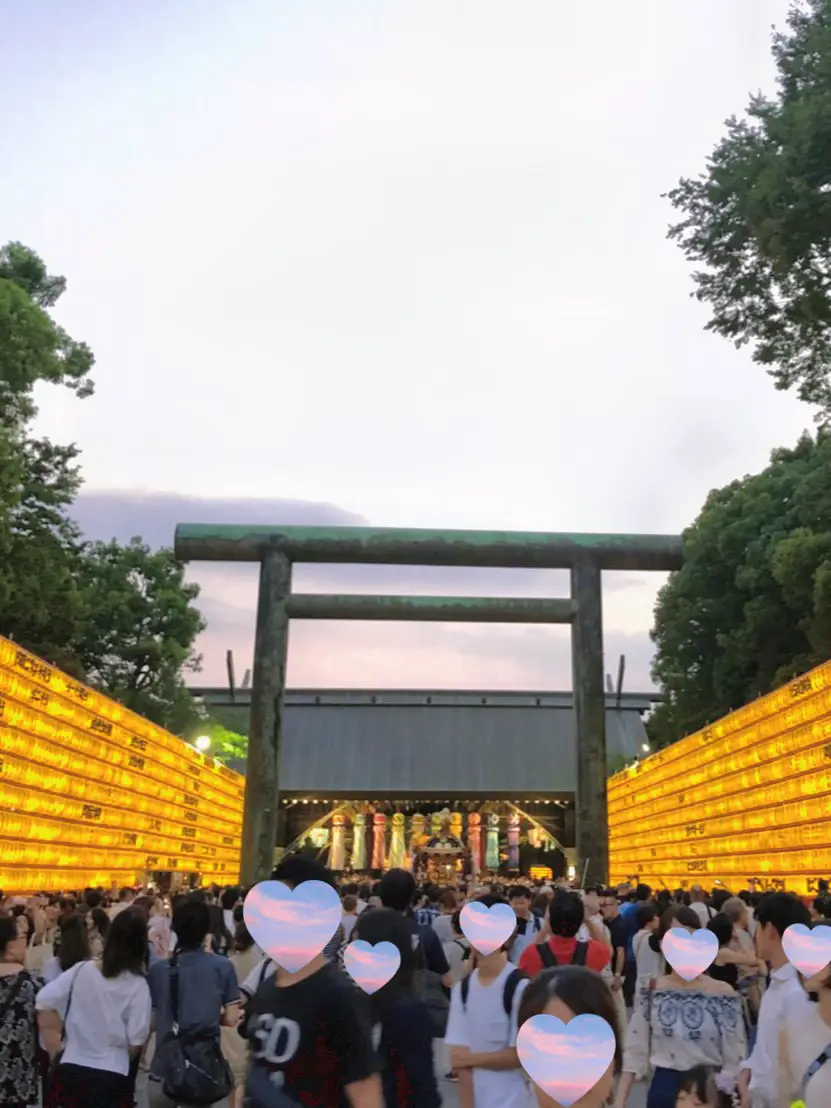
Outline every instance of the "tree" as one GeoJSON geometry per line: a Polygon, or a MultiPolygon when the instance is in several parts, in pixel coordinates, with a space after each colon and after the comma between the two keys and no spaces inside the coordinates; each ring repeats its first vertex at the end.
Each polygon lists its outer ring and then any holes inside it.
{"type": "Polygon", "coordinates": [[[658,596],[652,638],[657,647],[652,673],[667,698],[649,720],[648,729],[652,740],[661,746],[699,729],[831,657],[831,435],[820,433],[816,439],[806,434],[793,450],[776,450],[766,470],[710,493],[697,520],[684,534],[685,564],[671,576],[658,596]]]}
{"type": "Polygon", "coordinates": [[[198,585],[184,583],[185,568],[168,548],[153,552],[136,537],[124,547],[116,542],[87,544],[82,558],[79,581],[84,616],[82,633],[72,644],[90,683],[139,714],[176,733],[185,734],[200,722],[201,718],[185,685],[184,675],[201,669],[201,660],[192,647],[206,624],[192,602],[199,595],[198,585]]]}
{"type": "Polygon", "coordinates": [[[38,255],[16,242],[0,249],[0,631],[76,676],[80,676],[77,660],[67,646],[79,630],[81,615],[76,576],[83,546],[77,528],[67,513],[81,483],[76,461],[79,451],[73,446],[63,447],[32,437],[28,427],[36,412],[33,396],[35,385],[46,382],[66,385],[83,398],[93,392],[90,374],[95,359],[87,346],[74,340],[47,314],[66,288],[65,278],[50,276],[38,255]]]}
{"type": "Polygon", "coordinates": [[[772,35],[772,53],[778,72],[778,94],[772,99],[757,94],[750,99],[745,118],[732,117],[726,122],[727,132],[708,159],[706,171],[697,178],[683,178],[667,197],[683,218],[669,230],[669,237],[678,242],[688,259],[705,267],[694,274],[696,299],[709,305],[712,315],[706,328],[733,341],[738,348],[752,343],[754,361],[768,370],[780,390],[796,388],[800,399],[820,406],[819,420],[823,425],[831,421],[831,160],[828,156],[828,116],[831,103],[831,0],[794,0],[787,21],[788,31],[772,35]]]}

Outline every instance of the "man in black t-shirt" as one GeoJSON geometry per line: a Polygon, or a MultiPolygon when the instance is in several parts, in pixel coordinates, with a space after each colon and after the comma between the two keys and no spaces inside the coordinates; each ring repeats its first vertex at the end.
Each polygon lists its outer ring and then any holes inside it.
{"type": "Polygon", "coordinates": [[[384,1108],[378,1063],[373,1047],[367,999],[336,965],[323,962],[312,973],[303,970],[292,976],[281,970],[265,982],[246,1007],[244,1033],[251,1046],[251,1064],[246,1089],[246,1104],[253,1108],[286,1108],[290,1105],[325,1106],[329,1108],[384,1108]]]}

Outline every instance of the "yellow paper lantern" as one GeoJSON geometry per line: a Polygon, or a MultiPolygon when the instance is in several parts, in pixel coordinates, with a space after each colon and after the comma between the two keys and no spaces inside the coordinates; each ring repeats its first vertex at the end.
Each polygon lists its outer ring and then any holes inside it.
{"type": "Polygon", "coordinates": [[[7,893],[129,883],[154,870],[200,874],[204,883],[238,881],[244,790],[243,778],[166,732],[0,637],[0,885],[7,893]]]}

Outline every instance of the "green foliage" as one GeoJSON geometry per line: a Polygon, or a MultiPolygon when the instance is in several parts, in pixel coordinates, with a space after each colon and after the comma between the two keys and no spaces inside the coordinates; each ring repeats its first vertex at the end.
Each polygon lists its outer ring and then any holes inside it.
{"type": "Polygon", "coordinates": [[[816,440],[806,434],[793,450],[776,450],[767,469],[711,493],[695,523],[684,533],[685,565],[670,577],[658,597],[652,638],[658,648],[652,673],[668,700],[654,711],[647,727],[652,741],[664,746],[734,710],[831,657],[831,435],[820,434],[816,440]]]}
{"type": "Polygon", "coordinates": [[[831,160],[828,155],[828,120],[831,113],[831,0],[797,0],[791,5],[787,32],[773,34],[772,52],[778,72],[778,92],[774,99],[752,96],[744,118],[730,117],[726,134],[708,159],[706,171],[697,178],[684,178],[668,195],[673,207],[684,216],[669,232],[688,259],[705,267],[694,274],[696,299],[709,305],[712,315],[707,328],[731,340],[739,347],[752,343],[754,361],[768,370],[780,390],[796,388],[801,399],[821,406],[820,422],[831,422],[831,160]]]}
{"type": "Polygon", "coordinates": [[[123,547],[116,543],[85,544],[70,512],[81,483],[75,445],[61,446],[31,436],[30,425],[37,411],[32,396],[38,383],[64,385],[84,399],[94,390],[89,376],[95,360],[86,344],[73,340],[48,314],[66,289],[66,279],[49,275],[40,257],[17,242],[0,249],[0,632],[78,678],[85,679],[139,713],[179,734],[186,734],[200,717],[184,683],[184,674],[200,668],[192,644],[205,625],[193,604],[199,587],[184,583],[184,568],[167,549],[153,553],[137,539],[123,547]]]}
{"type": "Polygon", "coordinates": [[[242,761],[247,758],[248,746],[248,737],[228,729],[215,720],[209,720],[206,726],[202,727],[201,733],[208,735],[211,739],[211,746],[208,753],[223,761],[242,761]]]}
{"type": "Polygon", "coordinates": [[[125,704],[128,708],[178,733],[185,733],[199,717],[184,682],[184,674],[200,670],[201,658],[193,652],[193,642],[206,625],[192,603],[200,592],[197,585],[184,583],[184,567],[167,548],[153,552],[136,537],[124,547],[116,542],[88,544],[84,552],[78,581],[84,614],[83,631],[73,646],[90,683],[125,704]]]}

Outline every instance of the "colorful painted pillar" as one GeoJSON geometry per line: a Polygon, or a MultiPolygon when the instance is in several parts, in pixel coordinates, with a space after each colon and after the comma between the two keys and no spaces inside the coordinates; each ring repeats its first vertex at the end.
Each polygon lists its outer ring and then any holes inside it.
{"type": "Polygon", "coordinates": [[[357,872],[365,871],[367,867],[366,842],[366,815],[363,813],[358,813],[355,817],[353,833],[352,862],[352,868],[357,872]]]}
{"type": "Polygon", "coordinates": [[[516,870],[519,869],[519,843],[521,818],[519,814],[515,812],[509,816],[508,821],[507,837],[508,845],[508,868],[516,870]]]}
{"type": "Polygon", "coordinates": [[[468,845],[471,855],[471,861],[472,871],[474,876],[478,875],[482,867],[482,841],[481,814],[476,811],[468,815],[468,845]]]}
{"type": "Polygon", "coordinates": [[[347,816],[342,813],[336,813],[332,818],[332,835],[329,858],[329,868],[335,871],[341,871],[345,868],[346,846],[346,830],[347,816]]]}
{"type": "Polygon", "coordinates": [[[401,868],[405,866],[406,854],[405,829],[405,817],[403,813],[397,812],[392,816],[392,828],[388,863],[390,868],[401,868]]]}
{"type": "Polygon", "coordinates": [[[384,870],[386,861],[385,852],[386,824],[386,815],[378,811],[373,817],[373,843],[371,869],[376,870],[384,870]]]}
{"type": "Polygon", "coordinates": [[[499,866],[499,816],[495,813],[489,813],[487,821],[486,844],[486,851],[485,864],[486,868],[492,871],[498,870],[499,866]]]}

